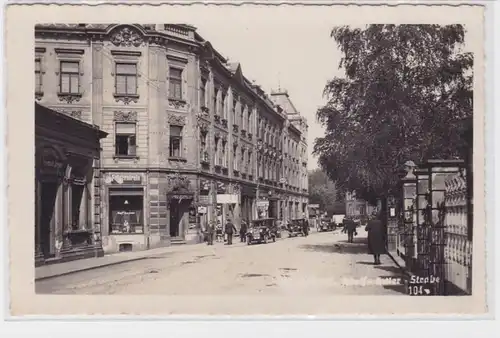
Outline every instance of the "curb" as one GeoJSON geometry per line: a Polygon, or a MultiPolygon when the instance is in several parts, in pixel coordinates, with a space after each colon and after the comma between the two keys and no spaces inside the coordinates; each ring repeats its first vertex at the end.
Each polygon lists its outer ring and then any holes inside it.
{"type": "Polygon", "coordinates": [[[59,277],[81,272],[92,270],[104,267],[116,265],[124,263],[142,260],[149,258],[153,256],[144,256],[146,257],[141,257],[133,258],[125,260],[101,264],[84,268],[68,271],[61,273],[39,277],[37,279],[35,276],[35,282],[59,277]]]}
{"type": "Polygon", "coordinates": [[[413,274],[412,273],[408,271],[405,267],[401,266],[399,263],[393,256],[389,251],[386,251],[386,253],[391,259],[399,269],[401,269],[403,273],[409,277],[413,274]]]}

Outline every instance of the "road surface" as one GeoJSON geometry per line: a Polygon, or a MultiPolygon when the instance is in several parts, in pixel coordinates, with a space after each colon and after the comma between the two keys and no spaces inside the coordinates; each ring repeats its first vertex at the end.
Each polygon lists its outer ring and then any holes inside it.
{"type": "Polygon", "coordinates": [[[319,233],[313,232],[307,237],[283,238],[274,243],[250,245],[236,242],[231,247],[217,242],[214,246],[198,245],[196,249],[187,251],[183,250],[145,259],[36,281],[36,293],[67,294],[117,294],[128,295],[139,294],[188,295],[212,295],[219,294],[250,295],[254,294],[279,296],[288,294],[315,295],[404,295],[402,273],[388,256],[382,257],[382,265],[374,266],[371,256],[367,254],[366,233],[361,229],[354,243],[347,243],[347,236],[338,231],[319,233]]]}

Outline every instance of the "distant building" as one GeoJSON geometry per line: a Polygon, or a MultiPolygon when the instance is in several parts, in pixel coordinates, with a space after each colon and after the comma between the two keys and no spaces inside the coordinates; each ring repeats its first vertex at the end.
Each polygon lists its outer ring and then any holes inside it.
{"type": "Polygon", "coordinates": [[[371,215],[373,211],[377,209],[377,207],[371,205],[367,202],[363,200],[356,198],[356,194],[354,191],[346,193],[345,203],[346,205],[346,215],[349,216],[355,216],[353,217],[371,215]]]}

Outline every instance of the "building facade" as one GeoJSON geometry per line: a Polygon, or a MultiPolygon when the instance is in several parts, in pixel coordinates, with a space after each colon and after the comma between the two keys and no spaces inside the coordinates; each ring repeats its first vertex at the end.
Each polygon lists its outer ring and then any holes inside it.
{"type": "Polygon", "coordinates": [[[369,216],[375,211],[381,209],[381,206],[375,206],[371,205],[367,202],[356,197],[356,193],[354,192],[347,192],[345,199],[346,207],[345,211],[347,216],[356,217],[365,216],[369,216]]]}
{"type": "Polygon", "coordinates": [[[104,254],[100,239],[100,229],[94,226],[92,210],[93,197],[97,192],[93,188],[93,182],[95,178],[93,168],[98,164],[100,148],[100,140],[108,135],[96,127],[75,119],[71,117],[35,103],[35,218],[35,266],[83,258],[98,257],[104,254]]]}
{"type": "Polygon", "coordinates": [[[218,221],[222,224],[230,217],[238,228],[242,219],[249,221],[258,217],[286,218],[290,208],[300,211],[300,203],[307,203],[307,189],[301,189],[300,160],[301,129],[291,122],[286,112],[272,101],[263,90],[246,79],[238,63],[229,63],[189,25],[65,24],[48,24],[35,26],[35,97],[38,102],[71,116],[96,125],[110,135],[101,142],[102,151],[94,190],[99,191],[92,214],[96,225],[101,229],[104,251],[109,252],[152,248],[171,244],[200,241],[208,220],[218,221]],[[285,149],[283,135],[289,133],[297,146],[285,149]],[[286,158],[293,148],[295,167],[286,158]]]}

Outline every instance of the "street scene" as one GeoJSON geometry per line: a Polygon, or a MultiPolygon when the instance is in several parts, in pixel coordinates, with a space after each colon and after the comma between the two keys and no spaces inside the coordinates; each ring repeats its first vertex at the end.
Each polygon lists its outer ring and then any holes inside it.
{"type": "Polygon", "coordinates": [[[319,38],[303,41],[319,66],[300,70],[295,65],[311,64],[290,40],[267,40],[277,52],[268,51],[266,61],[248,55],[244,48],[260,49],[258,38],[273,39],[241,26],[228,37],[226,28],[196,23],[188,24],[68,24],[56,23],[35,25],[35,213],[34,238],[35,290],[41,294],[160,294],[169,295],[250,294],[455,296],[472,294],[473,220],[473,55],[468,44],[470,34],[466,25],[416,25],[374,24],[355,26],[320,25],[308,33],[319,38]]]}
{"type": "Polygon", "coordinates": [[[404,272],[387,256],[383,257],[381,266],[372,266],[371,256],[367,253],[366,232],[362,230],[352,243],[347,243],[347,236],[339,230],[334,232],[313,233],[307,237],[301,237],[279,240],[274,243],[251,246],[238,242],[231,247],[222,244],[213,246],[197,245],[190,247],[179,247],[164,253],[159,253],[137,260],[40,280],[36,282],[36,293],[69,294],[118,294],[213,295],[219,294],[250,295],[254,294],[271,295],[290,295],[294,294],[309,295],[333,294],[346,295],[405,295],[404,272]],[[205,276],[201,283],[200,276],[205,276]]]}

